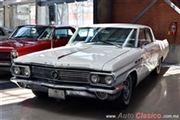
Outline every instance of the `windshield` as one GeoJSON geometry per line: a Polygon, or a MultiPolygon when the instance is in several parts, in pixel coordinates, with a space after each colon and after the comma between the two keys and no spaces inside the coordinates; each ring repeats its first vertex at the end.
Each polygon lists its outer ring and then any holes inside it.
{"type": "Polygon", "coordinates": [[[113,45],[120,46],[131,47],[135,47],[135,43],[137,31],[137,29],[129,28],[113,28],[110,27],[106,28],[80,28],[77,32],[77,33],[74,38],[73,43],[77,43],[81,41],[81,43],[85,44],[87,43],[91,43],[97,45],[113,45]]]}
{"type": "Polygon", "coordinates": [[[14,31],[13,34],[9,37],[12,38],[25,38],[40,39],[48,39],[52,31],[52,28],[51,27],[39,26],[22,26],[24,27],[19,27],[15,29],[15,33],[14,31]]]}

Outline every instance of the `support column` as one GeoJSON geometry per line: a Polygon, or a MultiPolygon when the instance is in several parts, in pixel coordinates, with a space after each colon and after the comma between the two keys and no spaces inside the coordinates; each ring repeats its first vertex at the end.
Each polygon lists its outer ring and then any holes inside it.
{"type": "Polygon", "coordinates": [[[4,7],[4,26],[8,28],[10,28],[10,7],[11,6],[7,5],[5,6],[4,7]]]}
{"type": "Polygon", "coordinates": [[[94,0],[94,23],[110,23],[111,21],[111,2],[113,1],[109,0],[94,0]]]}
{"type": "Polygon", "coordinates": [[[49,14],[47,12],[46,8],[47,9],[46,7],[48,6],[39,6],[37,3],[36,8],[36,24],[44,25],[48,24],[47,14],[48,16],[49,14]]]}

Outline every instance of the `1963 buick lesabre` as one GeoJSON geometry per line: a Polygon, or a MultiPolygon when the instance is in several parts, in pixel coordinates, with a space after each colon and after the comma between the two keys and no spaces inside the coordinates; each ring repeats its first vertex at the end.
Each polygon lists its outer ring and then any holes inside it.
{"type": "Polygon", "coordinates": [[[77,96],[95,98],[102,100],[111,100],[114,106],[123,109],[129,105],[133,88],[150,73],[157,75],[160,73],[161,66],[161,62],[163,62],[169,51],[167,40],[155,40],[155,38],[150,27],[142,25],[128,24],[99,24],[90,26],[79,27],[66,46],[34,53],[17,58],[11,68],[12,75],[15,76],[10,80],[19,86],[19,87],[31,89],[34,94],[38,97],[53,97],[63,99],[69,96],[77,96]]]}

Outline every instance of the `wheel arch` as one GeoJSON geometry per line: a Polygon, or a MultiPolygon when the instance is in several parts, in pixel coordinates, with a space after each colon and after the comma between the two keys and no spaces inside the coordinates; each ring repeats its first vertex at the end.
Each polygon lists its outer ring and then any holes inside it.
{"type": "Polygon", "coordinates": [[[126,78],[130,75],[131,75],[133,82],[133,87],[135,87],[137,85],[138,81],[138,77],[136,69],[132,69],[132,70],[126,73],[126,78]]]}
{"type": "Polygon", "coordinates": [[[136,69],[134,68],[135,69],[131,69],[131,70],[126,72],[122,74],[117,77],[116,85],[122,84],[128,77],[130,74],[133,81],[133,87],[135,87],[138,83],[138,75],[136,69]]]}
{"type": "Polygon", "coordinates": [[[135,87],[137,84],[137,80],[138,78],[136,70],[134,70],[132,71],[128,74],[132,76],[133,83],[133,87],[135,87]]]}

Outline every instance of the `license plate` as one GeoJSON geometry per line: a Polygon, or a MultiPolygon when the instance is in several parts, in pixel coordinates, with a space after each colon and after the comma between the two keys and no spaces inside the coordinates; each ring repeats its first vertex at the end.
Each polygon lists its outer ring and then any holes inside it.
{"type": "Polygon", "coordinates": [[[48,96],[51,97],[56,98],[65,99],[65,94],[64,90],[60,90],[52,89],[48,89],[48,96]]]}

